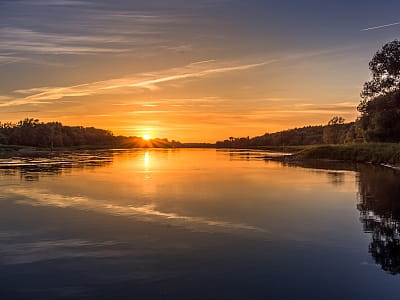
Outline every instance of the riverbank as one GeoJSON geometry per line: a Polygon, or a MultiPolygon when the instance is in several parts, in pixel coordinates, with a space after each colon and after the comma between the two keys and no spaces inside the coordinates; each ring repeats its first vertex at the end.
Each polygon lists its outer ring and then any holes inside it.
{"type": "Polygon", "coordinates": [[[388,143],[366,143],[364,144],[352,144],[330,145],[315,145],[305,146],[289,155],[285,155],[279,158],[274,157],[273,160],[291,161],[314,160],[321,160],[344,161],[362,163],[369,163],[378,164],[398,168],[400,167],[400,144],[388,143]]]}

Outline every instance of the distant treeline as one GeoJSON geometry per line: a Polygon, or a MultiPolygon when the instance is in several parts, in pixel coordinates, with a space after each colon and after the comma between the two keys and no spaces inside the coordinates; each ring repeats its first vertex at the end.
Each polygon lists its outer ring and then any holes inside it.
{"type": "Polygon", "coordinates": [[[43,123],[36,119],[29,119],[29,118],[15,123],[0,123],[0,144],[7,145],[18,145],[40,147],[75,147],[84,146],[128,148],[139,147],[158,147],[162,148],[175,147],[180,147],[181,143],[174,141],[169,141],[166,139],[160,139],[144,140],[139,137],[114,136],[112,132],[107,130],[99,129],[93,127],[71,126],[65,126],[58,122],[43,123]]]}
{"type": "Polygon", "coordinates": [[[335,124],[323,126],[309,126],[282,131],[274,133],[267,133],[261,136],[251,138],[247,137],[237,138],[231,137],[226,140],[217,142],[215,147],[222,148],[232,148],[255,147],[269,146],[276,147],[293,146],[326,144],[338,144],[352,141],[352,129],[355,123],[347,123],[345,124],[335,124]]]}

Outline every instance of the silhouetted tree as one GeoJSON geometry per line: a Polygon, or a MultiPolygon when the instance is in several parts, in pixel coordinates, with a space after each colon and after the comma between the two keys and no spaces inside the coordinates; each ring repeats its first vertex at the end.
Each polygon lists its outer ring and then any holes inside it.
{"type": "Polygon", "coordinates": [[[9,123],[0,123],[0,144],[48,147],[50,148],[57,147],[85,146],[106,147],[121,147],[125,148],[130,147],[181,147],[180,143],[176,141],[170,142],[166,139],[155,139],[144,142],[142,138],[136,137],[127,137],[121,136],[115,137],[111,131],[91,127],[73,126],[65,126],[58,122],[41,123],[39,120],[27,118],[15,124],[9,123]]]}
{"type": "Polygon", "coordinates": [[[335,116],[329,121],[327,126],[324,127],[323,132],[323,139],[324,143],[331,144],[337,144],[344,143],[344,140],[347,132],[347,128],[345,128],[342,126],[344,123],[345,119],[339,116],[335,116]]]}
{"type": "Polygon", "coordinates": [[[400,142],[400,91],[396,91],[385,95],[379,96],[365,103],[363,110],[358,122],[359,126],[362,128],[366,140],[372,142],[400,142]]]}
{"type": "Polygon", "coordinates": [[[365,103],[378,96],[384,95],[399,89],[400,85],[400,43],[397,39],[391,42],[384,45],[373,57],[369,64],[369,68],[372,74],[372,79],[364,84],[364,87],[361,93],[361,96],[363,100],[360,104],[358,108],[363,113],[365,103]]]}
{"type": "Polygon", "coordinates": [[[366,142],[365,135],[364,137],[364,132],[359,121],[359,119],[357,119],[356,122],[352,123],[352,124],[348,129],[344,138],[344,143],[362,143],[366,142]]]}
{"type": "Polygon", "coordinates": [[[361,129],[361,135],[366,142],[400,142],[400,43],[397,39],[384,45],[374,56],[369,64],[372,75],[372,79],[364,84],[364,87],[361,93],[362,100],[357,108],[361,114],[360,118],[356,122],[356,129],[361,129]]]}

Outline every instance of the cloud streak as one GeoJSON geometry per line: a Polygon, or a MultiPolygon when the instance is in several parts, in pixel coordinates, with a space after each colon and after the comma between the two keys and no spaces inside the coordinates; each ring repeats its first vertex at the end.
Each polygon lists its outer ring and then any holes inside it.
{"type": "Polygon", "coordinates": [[[42,87],[15,91],[15,93],[22,94],[28,94],[28,96],[1,103],[0,107],[14,106],[18,105],[43,103],[43,101],[56,100],[66,97],[74,97],[89,96],[99,94],[111,94],[124,92],[120,90],[139,88],[153,90],[159,88],[159,85],[164,83],[181,80],[195,78],[201,78],[213,75],[237,71],[242,71],[264,66],[273,63],[273,60],[256,63],[231,66],[217,66],[205,68],[204,64],[196,65],[190,64],[184,67],[172,69],[168,71],[164,71],[153,74],[146,73],[137,75],[133,77],[114,79],[63,87],[42,87]]]}
{"type": "Polygon", "coordinates": [[[140,35],[97,34],[86,35],[82,34],[78,35],[68,34],[63,34],[45,33],[22,28],[0,28],[0,35],[2,38],[0,42],[0,50],[4,52],[20,53],[25,54],[72,54],[111,53],[118,53],[132,51],[132,44],[144,46],[154,43],[158,41],[150,36],[140,35]]]}
{"type": "Polygon", "coordinates": [[[24,58],[11,55],[6,55],[2,54],[4,55],[0,55],[0,66],[18,62],[26,60],[24,58]]]}
{"type": "MultiPolygon", "coordinates": [[[[7,3],[9,11],[17,13],[22,7],[31,6],[21,21],[14,21],[17,15],[10,14],[4,17],[0,25],[0,56],[8,52],[25,60],[34,55],[73,55],[131,53],[143,48],[164,46],[171,48],[166,50],[179,51],[172,48],[180,44],[166,35],[168,25],[180,23],[185,20],[184,16],[168,14],[164,12],[140,10],[131,8],[125,10],[104,6],[92,1],[68,0],[36,0],[34,1],[11,1],[7,3]],[[41,6],[52,6],[52,13],[43,12],[41,6]],[[42,26],[43,19],[47,19],[48,24],[54,23],[50,26],[42,26]]],[[[8,60],[9,64],[20,60],[8,60]]]]}
{"type": "Polygon", "coordinates": [[[25,5],[42,6],[86,6],[90,5],[90,2],[75,0],[43,0],[37,1],[19,1],[15,4],[21,5],[25,5]]]}
{"type": "Polygon", "coordinates": [[[400,22],[397,22],[393,23],[377,26],[361,29],[361,31],[367,31],[381,29],[394,26],[400,25],[400,22]]]}

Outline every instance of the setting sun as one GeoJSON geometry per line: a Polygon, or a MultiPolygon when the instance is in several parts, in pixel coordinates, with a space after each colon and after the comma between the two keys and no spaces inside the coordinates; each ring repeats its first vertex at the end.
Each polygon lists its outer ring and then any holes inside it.
{"type": "Polygon", "coordinates": [[[142,138],[145,140],[150,140],[151,139],[151,135],[149,134],[143,134],[142,138]]]}

